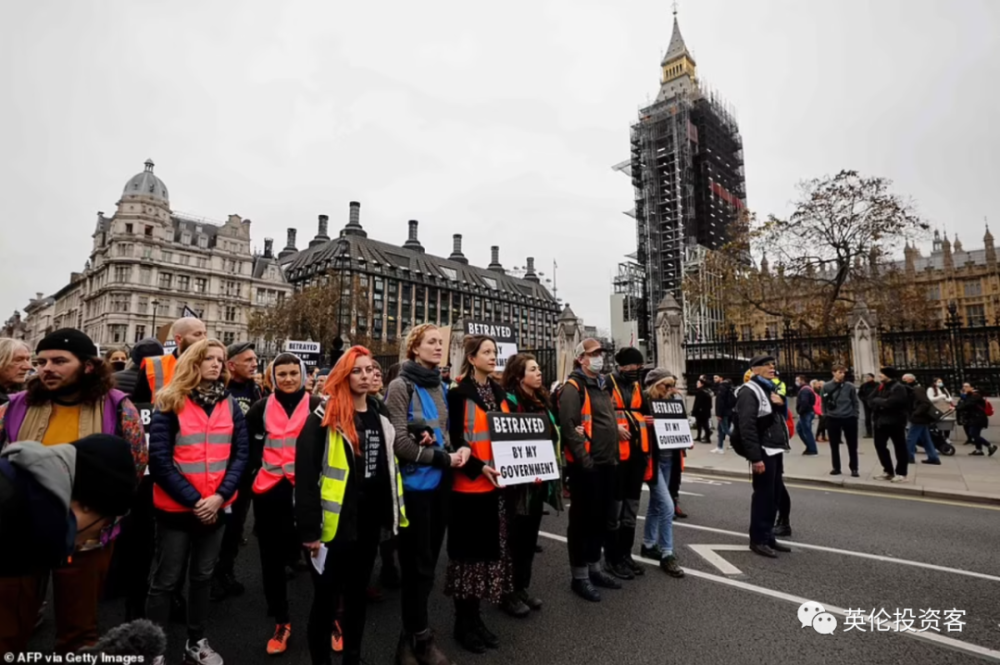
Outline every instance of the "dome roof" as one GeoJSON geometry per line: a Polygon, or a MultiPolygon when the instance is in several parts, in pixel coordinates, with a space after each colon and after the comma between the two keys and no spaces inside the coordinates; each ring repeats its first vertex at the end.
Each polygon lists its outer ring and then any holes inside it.
{"type": "Polygon", "coordinates": [[[165,202],[169,202],[168,190],[164,183],[153,173],[154,165],[152,159],[146,159],[144,170],[134,176],[127,182],[122,195],[139,195],[152,197],[161,199],[165,202]]]}

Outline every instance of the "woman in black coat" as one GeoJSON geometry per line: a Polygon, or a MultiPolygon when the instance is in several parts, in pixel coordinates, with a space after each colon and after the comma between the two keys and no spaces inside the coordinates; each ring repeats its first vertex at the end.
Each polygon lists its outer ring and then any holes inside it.
{"type": "Polygon", "coordinates": [[[711,443],[711,424],[713,394],[702,379],[698,379],[694,403],[692,410],[692,416],[695,418],[697,431],[695,438],[697,442],[711,443]]]}

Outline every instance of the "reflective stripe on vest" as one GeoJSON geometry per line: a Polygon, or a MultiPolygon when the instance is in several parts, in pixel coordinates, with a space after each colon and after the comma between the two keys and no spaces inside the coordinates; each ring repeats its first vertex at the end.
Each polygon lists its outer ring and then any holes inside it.
{"type": "MultiPolygon", "coordinates": [[[[649,433],[642,410],[642,393],[638,381],[632,386],[631,404],[626,407],[624,400],[617,383],[612,375],[614,386],[613,396],[616,410],[616,419],[618,424],[630,429],[633,423],[640,427],[640,438],[641,450],[647,456],[643,480],[648,481],[652,479],[653,473],[653,460],[650,451],[649,433]],[[629,413],[632,417],[631,422],[628,417],[629,413]]],[[[630,442],[619,442],[620,457],[621,461],[628,461],[630,454],[630,442]],[[622,456],[623,447],[629,447],[628,451],[622,456]]]]}
{"type": "Polygon", "coordinates": [[[172,381],[177,359],[172,353],[168,355],[150,357],[145,360],[146,375],[150,388],[153,402],[155,400],[157,393],[172,381]]]}
{"type": "MultiPolygon", "coordinates": [[[[174,441],[173,454],[174,466],[204,499],[215,494],[225,478],[230,456],[234,429],[233,410],[238,407],[231,397],[217,403],[210,414],[188,397],[181,411],[177,415],[179,429],[174,441]]],[[[190,508],[183,506],[172,498],[158,485],[154,485],[154,507],[167,512],[191,512],[190,508]]],[[[224,505],[228,506],[237,498],[235,492],[224,505]]]]}
{"type": "MultiPolygon", "coordinates": [[[[482,461],[488,466],[494,467],[487,412],[476,404],[472,399],[466,399],[464,437],[470,447],[472,456],[482,461]]],[[[475,480],[471,480],[464,472],[458,471],[453,478],[453,491],[468,493],[484,493],[496,489],[485,474],[480,474],[475,480]]],[[[502,412],[507,413],[511,412],[507,403],[503,401],[501,405],[502,412]]]]}
{"type": "Polygon", "coordinates": [[[297,439],[309,415],[309,394],[304,394],[290,417],[274,395],[269,396],[265,405],[263,419],[264,423],[265,437],[262,460],[262,466],[254,481],[253,488],[254,493],[261,494],[268,492],[285,477],[293,486],[295,482],[295,460],[297,439]]]}
{"type": "MultiPolygon", "coordinates": [[[[591,443],[593,426],[592,419],[591,401],[587,390],[579,385],[575,378],[569,378],[566,383],[573,385],[583,397],[583,403],[581,411],[581,424],[584,430],[585,438],[585,450],[588,455],[591,450],[591,443]]],[[[569,446],[565,446],[565,452],[567,461],[571,463],[575,461],[569,446]]]]}

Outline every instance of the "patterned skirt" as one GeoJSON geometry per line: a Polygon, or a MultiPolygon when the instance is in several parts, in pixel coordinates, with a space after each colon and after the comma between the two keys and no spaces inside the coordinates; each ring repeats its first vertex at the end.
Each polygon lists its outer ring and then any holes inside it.
{"type": "Polygon", "coordinates": [[[498,605],[505,594],[513,593],[513,566],[509,543],[509,521],[504,494],[501,491],[498,503],[499,517],[499,535],[500,559],[495,561],[472,562],[458,561],[449,562],[446,578],[445,594],[451,596],[457,600],[481,599],[498,605]]]}

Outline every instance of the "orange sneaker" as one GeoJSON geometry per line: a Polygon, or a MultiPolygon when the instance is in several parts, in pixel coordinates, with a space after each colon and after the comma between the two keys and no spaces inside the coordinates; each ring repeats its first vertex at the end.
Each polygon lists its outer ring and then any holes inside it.
{"type": "Polygon", "coordinates": [[[268,655],[277,655],[285,652],[287,648],[290,635],[290,624],[277,624],[273,637],[267,642],[267,651],[268,655]]]}
{"type": "Polygon", "coordinates": [[[343,644],[343,636],[339,622],[340,621],[334,621],[334,626],[331,635],[331,647],[334,653],[339,653],[343,652],[344,645],[343,644]]]}

